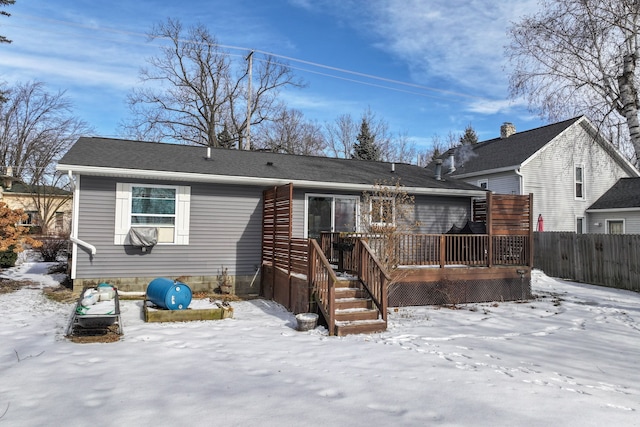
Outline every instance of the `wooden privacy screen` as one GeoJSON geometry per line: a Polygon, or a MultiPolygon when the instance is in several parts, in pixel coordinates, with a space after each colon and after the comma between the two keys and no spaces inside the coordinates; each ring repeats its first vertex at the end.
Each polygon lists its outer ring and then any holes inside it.
{"type": "Polygon", "coordinates": [[[533,195],[511,195],[495,194],[488,192],[485,200],[474,200],[473,207],[473,220],[486,222],[487,230],[487,234],[492,235],[531,235],[533,228],[533,195]]]}
{"type": "Polygon", "coordinates": [[[288,257],[289,243],[292,236],[292,202],[293,184],[284,185],[263,191],[263,219],[262,242],[262,261],[270,264],[274,266],[289,270],[289,266],[287,261],[288,257]]]}

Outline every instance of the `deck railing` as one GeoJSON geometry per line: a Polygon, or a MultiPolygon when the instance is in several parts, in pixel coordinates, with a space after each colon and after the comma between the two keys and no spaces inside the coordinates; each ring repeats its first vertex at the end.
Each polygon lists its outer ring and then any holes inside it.
{"type": "Polygon", "coordinates": [[[394,241],[392,245],[387,245],[385,236],[379,235],[369,235],[362,233],[323,233],[321,239],[321,245],[330,262],[338,265],[338,269],[356,272],[356,254],[353,250],[356,240],[363,238],[376,256],[383,261],[391,260],[393,264],[404,266],[437,266],[444,267],[453,265],[476,266],[511,265],[528,265],[529,261],[530,241],[529,236],[519,235],[497,235],[491,236],[484,234],[476,235],[442,234],[400,234],[392,237],[394,241]]]}
{"type": "Polygon", "coordinates": [[[315,239],[310,239],[308,255],[309,267],[308,280],[311,287],[311,291],[316,297],[318,306],[327,322],[327,325],[330,335],[333,335],[335,330],[335,285],[338,279],[331,265],[325,256],[323,250],[315,239]]]}
{"type": "MultiPolygon", "coordinates": [[[[343,248],[337,252],[342,252],[342,263],[347,266],[347,270],[355,273],[363,284],[364,288],[379,312],[379,317],[386,321],[387,317],[388,295],[387,288],[390,278],[368,244],[362,239],[352,239],[354,240],[343,244],[349,245],[348,250],[343,248]]],[[[318,302],[319,307],[327,321],[330,334],[333,335],[335,328],[335,286],[338,279],[329,260],[325,255],[323,248],[335,248],[330,240],[322,240],[320,244],[312,238],[309,246],[309,282],[318,302]]],[[[332,238],[327,235],[326,239],[332,238]]]]}
{"type": "Polygon", "coordinates": [[[354,248],[355,257],[358,259],[357,266],[358,275],[369,294],[369,295],[376,306],[383,320],[387,321],[388,294],[387,289],[391,279],[364,239],[361,238],[356,241],[354,248]]]}

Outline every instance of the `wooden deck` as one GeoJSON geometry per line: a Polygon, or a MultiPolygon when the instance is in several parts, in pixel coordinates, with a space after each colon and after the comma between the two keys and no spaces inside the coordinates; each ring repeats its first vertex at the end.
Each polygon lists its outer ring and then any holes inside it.
{"type": "MultiPolygon", "coordinates": [[[[414,234],[394,235],[392,245],[380,236],[357,233],[322,233],[320,242],[292,237],[292,185],[267,190],[264,197],[262,265],[262,294],[277,301],[295,313],[306,311],[316,311],[322,313],[331,334],[341,335],[336,315],[338,304],[335,290],[341,286],[336,271],[354,274],[359,279],[358,288],[368,308],[376,308],[379,314],[376,320],[386,325],[387,307],[435,304],[456,304],[475,302],[518,300],[530,298],[530,277],[533,260],[532,244],[533,240],[532,196],[509,196],[488,194],[486,200],[474,202],[472,221],[484,223],[486,234],[414,234]],[[390,271],[386,271],[385,253],[396,263],[390,271]]],[[[352,325],[342,330],[352,334],[360,329],[352,325]]],[[[362,330],[380,330],[380,326],[368,329],[363,323],[362,330]]]]}

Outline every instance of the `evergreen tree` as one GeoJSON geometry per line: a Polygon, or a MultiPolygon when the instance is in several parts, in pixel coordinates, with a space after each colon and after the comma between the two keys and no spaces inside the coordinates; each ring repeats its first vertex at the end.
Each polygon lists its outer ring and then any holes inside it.
{"type": "Polygon", "coordinates": [[[461,145],[473,145],[478,143],[478,139],[477,135],[475,131],[471,125],[468,125],[465,129],[465,130],[464,134],[460,137],[459,141],[461,145]]]}
{"type": "MultiPolygon", "coordinates": [[[[14,5],[15,1],[16,0],[0,0],[0,6],[14,5]]],[[[8,39],[4,36],[0,35],[0,43],[11,43],[11,40],[8,39]]],[[[4,10],[0,10],[0,15],[6,16],[10,16],[10,14],[4,10]]]]}
{"type": "Polygon", "coordinates": [[[376,144],[375,137],[371,132],[368,121],[363,117],[361,124],[360,131],[356,138],[358,142],[354,143],[352,157],[354,159],[376,161],[380,161],[381,156],[380,149],[376,144]]]}
{"type": "Polygon", "coordinates": [[[228,149],[234,148],[235,144],[235,140],[228,130],[227,125],[225,124],[223,129],[217,136],[218,142],[220,147],[228,149]]]}

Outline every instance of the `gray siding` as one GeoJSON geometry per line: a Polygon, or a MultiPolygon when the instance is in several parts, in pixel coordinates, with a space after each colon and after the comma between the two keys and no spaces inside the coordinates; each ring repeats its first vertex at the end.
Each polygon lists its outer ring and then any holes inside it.
{"type": "Polygon", "coordinates": [[[585,210],[621,178],[630,176],[600,145],[594,142],[582,126],[573,126],[542,150],[528,163],[521,168],[524,179],[524,194],[534,193],[534,219],[541,213],[544,219],[544,231],[576,231],[576,217],[586,217],[585,210]],[[580,163],[584,168],[584,182],[583,189],[585,197],[581,200],[575,198],[574,167],[580,163]]]}
{"type": "Polygon", "coordinates": [[[479,181],[487,179],[488,189],[497,194],[520,194],[520,177],[512,171],[510,172],[506,172],[491,174],[487,174],[470,178],[465,178],[464,181],[470,184],[479,186],[479,181]]]}
{"type": "MultiPolygon", "coordinates": [[[[470,218],[471,202],[469,198],[463,197],[421,196],[416,196],[414,207],[414,220],[420,223],[419,228],[415,230],[416,233],[433,234],[438,234],[443,233],[449,230],[453,224],[460,226],[464,225],[470,218]]],[[[300,237],[304,236],[305,199],[307,194],[323,194],[323,192],[306,189],[294,189],[293,212],[293,237],[300,237]]],[[[362,196],[362,193],[328,192],[325,194],[338,195],[347,195],[362,196]]],[[[358,221],[362,222],[361,217],[358,221]]],[[[361,215],[363,211],[361,206],[361,215]]]]}
{"type": "Polygon", "coordinates": [[[415,205],[416,221],[420,224],[416,232],[427,234],[442,234],[449,230],[453,224],[462,227],[470,218],[471,206],[471,202],[469,198],[457,197],[417,196],[415,199],[415,205]]]}
{"type": "Polygon", "coordinates": [[[625,234],[640,234],[640,210],[636,211],[604,212],[589,213],[587,217],[587,233],[607,233],[607,225],[606,227],[607,220],[624,220],[624,228],[625,234]],[[600,225],[595,225],[597,223],[600,225]]]}
{"type": "Polygon", "coordinates": [[[191,184],[190,221],[189,245],[157,245],[146,253],[131,247],[114,244],[115,211],[115,194],[116,182],[132,182],[152,184],[181,185],[186,183],[113,179],[82,176],[80,181],[81,195],[79,201],[80,216],[78,226],[78,238],[96,246],[98,252],[92,259],[82,250],[78,248],[76,278],[85,278],[183,276],[216,276],[224,265],[230,275],[253,275],[260,264],[262,200],[262,189],[242,186],[225,186],[202,184],[191,184]]]}

